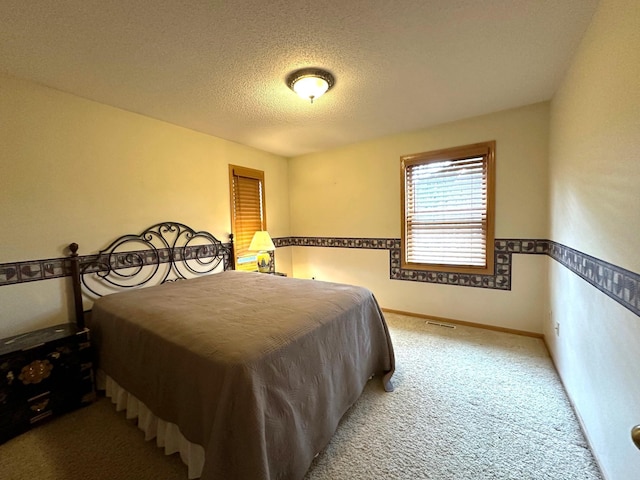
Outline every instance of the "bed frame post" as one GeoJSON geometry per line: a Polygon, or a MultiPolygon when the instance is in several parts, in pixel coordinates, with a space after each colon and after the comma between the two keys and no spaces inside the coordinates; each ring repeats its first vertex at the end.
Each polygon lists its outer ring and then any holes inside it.
{"type": "Polygon", "coordinates": [[[77,252],[79,247],[78,243],[72,243],[68,246],[71,252],[70,259],[71,273],[73,289],[76,321],[78,328],[83,329],[85,328],[84,312],[82,298],[82,293],[80,275],[80,264],[79,257],[77,252]]]}
{"type": "Polygon", "coordinates": [[[229,233],[229,248],[230,254],[229,263],[229,268],[227,269],[235,270],[235,262],[234,237],[233,233],[229,233]]]}

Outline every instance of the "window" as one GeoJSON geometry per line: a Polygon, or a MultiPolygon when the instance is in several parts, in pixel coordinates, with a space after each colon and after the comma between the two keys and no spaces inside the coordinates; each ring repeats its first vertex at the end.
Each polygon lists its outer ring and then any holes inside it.
{"type": "Polygon", "coordinates": [[[257,271],[256,256],[257,252],[250,252],[248,248],[256,231],[266,229],[264,182],[264,172],[244,167],[229,165],[231,201],[231,215],[232,231],[234,235],[235,259],[236,269],[240,270],[257,271]]]}
{"type": "Polygon", "coordinates": [[[494,228],[495,153],[495,141],[482,143],[401,157],[402,181],[402,268],[419,269],[460,273],[494,274],[494,228]]]}

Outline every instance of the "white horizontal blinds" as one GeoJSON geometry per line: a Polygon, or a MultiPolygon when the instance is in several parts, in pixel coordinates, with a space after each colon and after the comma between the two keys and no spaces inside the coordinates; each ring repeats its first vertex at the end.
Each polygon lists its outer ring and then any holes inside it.
{"type": "Polygon", "coordinates": [[[250,252],[248,248],[256,231],[264,230],[263,179],[244,175],[241,169],[236,168],[233,172],[233,204],[234,226],[234,237],[236,257],[236,269],[252,271],[257,270],[256,261],[256,252],[250,252]]]}
{"type": "Polygon", "coordinates": [[[411,263],[477,267],[485,268],[487,263],[488,189],[487,162],[485,155],[475,155],[471,157],[452,160],[432,160],[408,165],[405,172],[406,238],[406,260],[411,263]]]}

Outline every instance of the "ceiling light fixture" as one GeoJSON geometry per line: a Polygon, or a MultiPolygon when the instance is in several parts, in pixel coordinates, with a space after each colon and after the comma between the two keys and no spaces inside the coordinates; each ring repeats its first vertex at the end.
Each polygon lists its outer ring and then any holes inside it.
{"type": "Polygon", "coordinates": [[[335,80],[332,74],[324,70],[316,68],[305,68],[293,72],[287,77],[286,82],[289,88],[299,95],[302,99],[313,101],[321,96],[334,86],[335,80]]]}

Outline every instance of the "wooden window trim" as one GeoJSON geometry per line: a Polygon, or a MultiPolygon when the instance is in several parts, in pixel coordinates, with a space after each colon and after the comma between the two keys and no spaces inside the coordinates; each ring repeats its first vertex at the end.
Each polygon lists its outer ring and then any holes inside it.
{"type": "Polygon", "coordinates": [[[240,248],[237,248],[236,221],[234,209],[234,177],[242,177],[254,179],[261,182],[261,187],[262,221],[261,230],[267,230],[267,224],[265,192],[265,177],[263,171],[241,166],[229,164],[229,181],[230,203],[231,230],[236,238],[236,247],[234,250],[234,264],[238,270],[238,254],[241,253],[240,248]]]}
{"type": "Polygon", "coordinates": [[[479,274],[494,275],[495,223],[495,141],[480,143],[403,156],[401,158],[401,268],[405,269],[434,271],[452,273],[479,274]],[[486,162],[487,182],[487,214],[485,263],[484,267],[470,265],[466,266],[443,264],[416,263],[407,261],[407,242],[408,238],[406,210],[407,206],[406,177],[407,167],[413,165],[446,160],[456,161],[475,156],[483,156],[486,162]]]}

